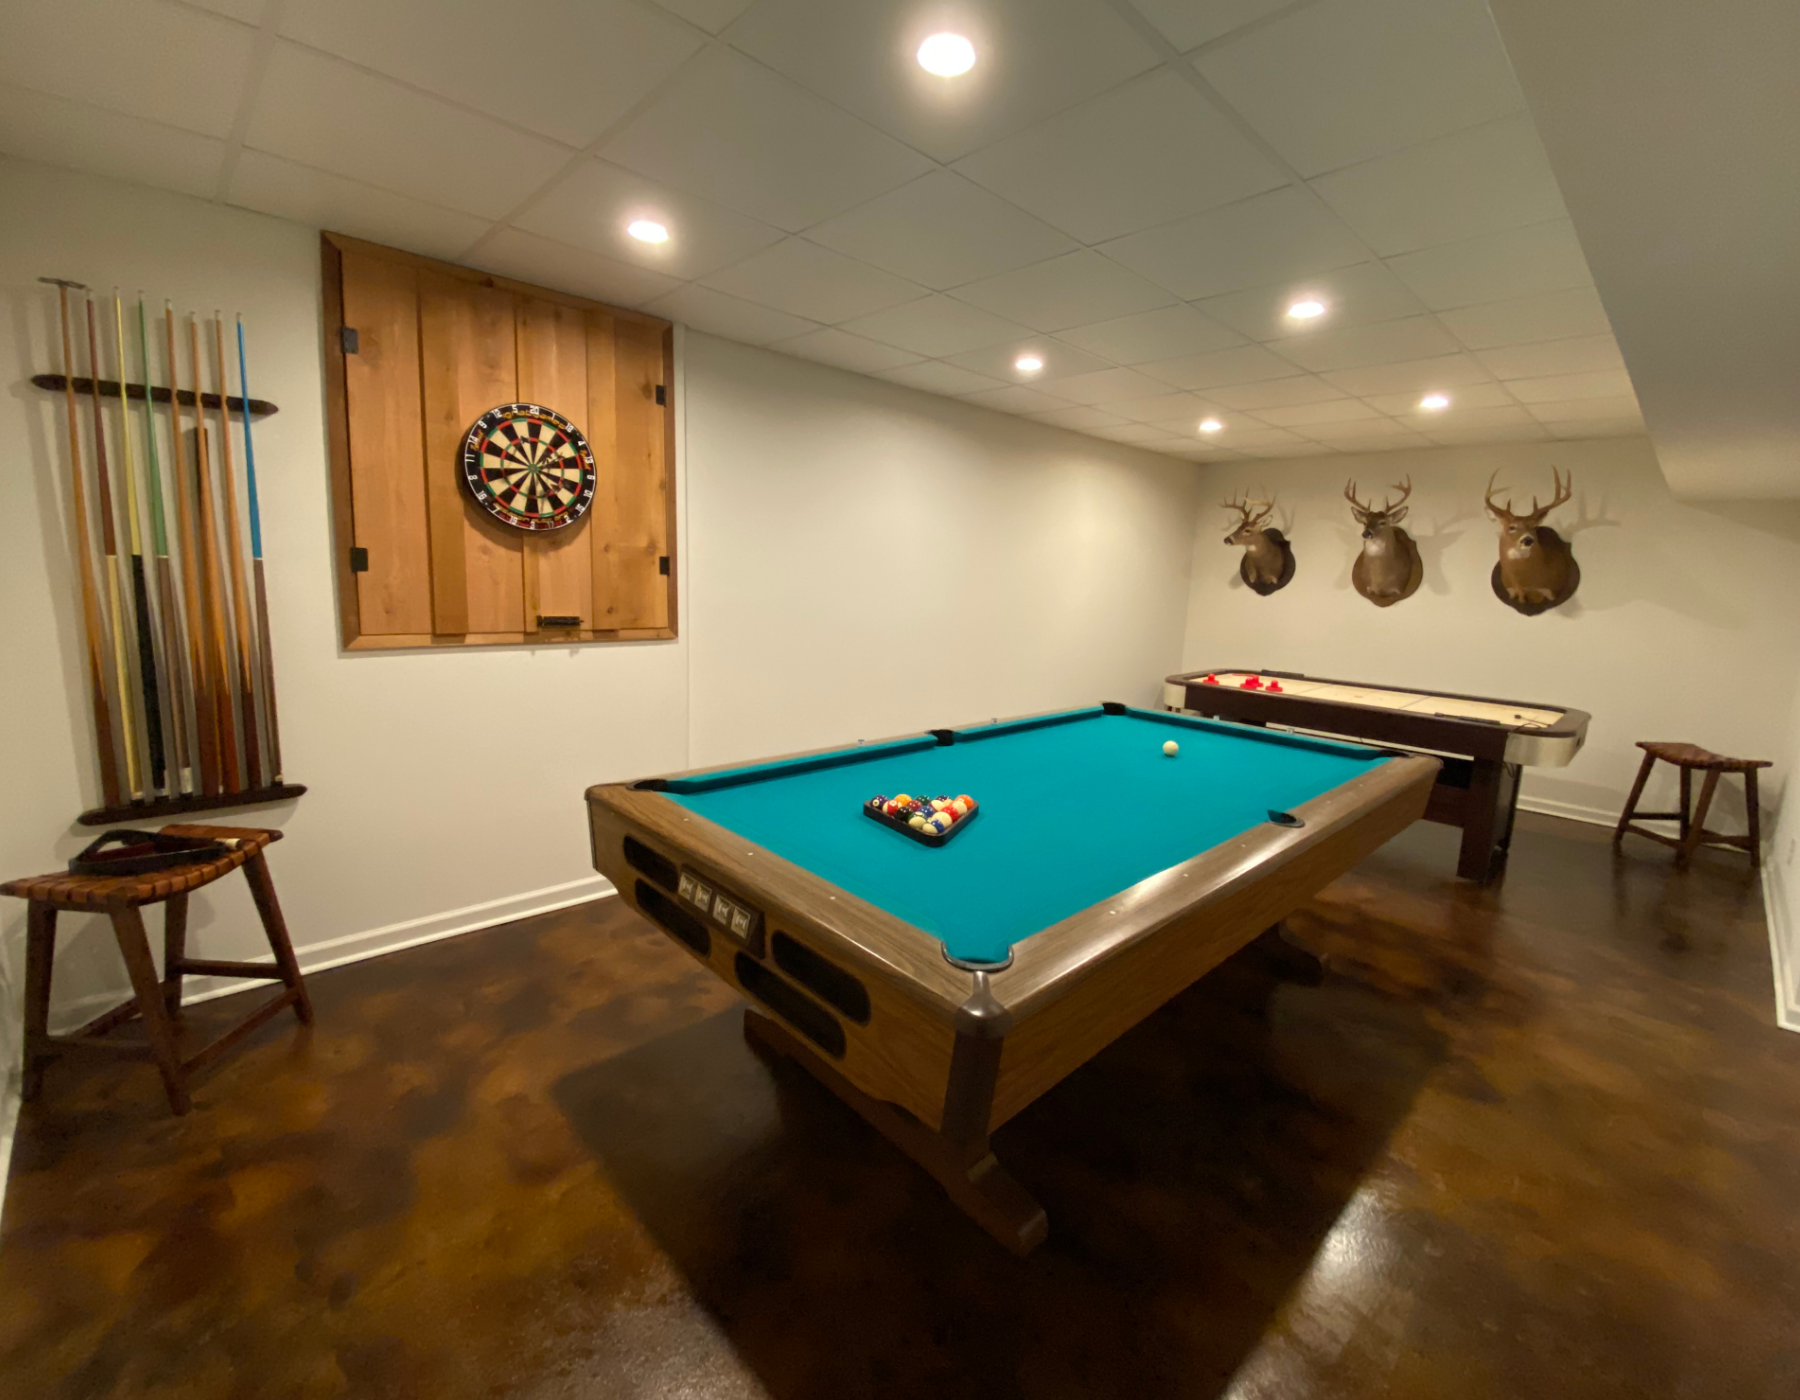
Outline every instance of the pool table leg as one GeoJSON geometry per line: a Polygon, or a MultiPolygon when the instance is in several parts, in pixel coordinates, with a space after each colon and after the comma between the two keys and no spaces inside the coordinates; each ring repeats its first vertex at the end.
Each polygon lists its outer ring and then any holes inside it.
{"type": "Polygon", "coordinates": [[[1010,1251],[1024,1257],[1047,1236],[1047,1218],[1041,1205],[997,1162],[985,1133],[966,1142],[953,1141],[890,1104],[875,1099],[855,1086],[819,1055],[779,1023],[748,1007],[745,1014],[745,1035],[753,1044],[795,1060],[938,1181],[953,1201],[1010,1251]]]}

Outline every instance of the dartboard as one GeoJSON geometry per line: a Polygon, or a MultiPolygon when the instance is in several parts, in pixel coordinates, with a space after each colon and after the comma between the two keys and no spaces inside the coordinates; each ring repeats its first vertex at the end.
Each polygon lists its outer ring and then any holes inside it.
{"type": "Polygon", "coordinates": [[[525,531],[547,531],[565,527],[580,519],[592,503],[596,487],[596,468],[592,452],[580,431],[567,418],[539,404],[513,403],[494,407],[478,418],[465,438],[462,455],[463,480],[477,503],[503,524],[525,531]]]}

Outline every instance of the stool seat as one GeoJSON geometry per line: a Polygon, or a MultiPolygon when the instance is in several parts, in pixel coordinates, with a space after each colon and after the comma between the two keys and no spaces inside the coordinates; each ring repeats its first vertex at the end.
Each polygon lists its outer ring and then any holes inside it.
{"type": "Polygon", "coordinates": [[[101,1039],[107,1031],[141,1017],[149,1043],[146,1052],[159,1069],[172,1110],[181,1115],[190,1107],[189,1078],[282,1010],[291,1006],[302,1024],[312,1024],[312,1009],[263,853],[283,833],[273,830],[184,824],[162,828],[170,835],[218,840],[229,848],[224,856],[151,873],[97,876],[58,872],[4,882],[0,891],[29,901],[22,1099],[37,1098],[46,1061],[71,1048],[132,1049],[101,1039]],[[48,1034],[57,914],[62,910],[107,913],[135,992],[132,998],[66,1037],[48,1034]],[[185,953],[188,894],[242,868],[274,957],[271,964],[189,958],[185,953]],[[183,978],[189,974],[280,981],[284,989],[193,1056],[181,1060],[175,1044],[183,978]],[[164,903],[164,971],[158,978],[140,908],[153,903],[164,903]]]}
{"type": "Polygon", "coordinates": [[[1616,848],[1627,834],[1638,835],[1677,849],[1677,867],[1684,867],[1702,844],[1744,850],[1755,868],[1761,865],[1760,809],[1757,771],[1773,766],[1770,761],[1728,757],[1687,742],[1637,741],[1645,755],[1614,834],[1616,848]],[[1736,773],[1744,779],[1748,832],[1740,836],[1707,829],[1705,823],[1721,774],[1736,773]],[[1679,770],[1680,809],[1668,812],[1640,812],[1637,806],[1656,762],[1667,762],[1679,770]],[[1673,820],[1679,824],[1679,836],[1674,838],[1635,823],[1652,820],[1673,820]],[[1705,774],[1697,808],[1692,801],[1691,776],[1696,770],[1705,774]]]}
{"type": "Polygon", "coordinates": [[[1697,769],[1715,769],[1722,772],[1747,772],[1772,766],[1772,761],[1729,758],[1692,744],[1651,741],[1639,741],[1636,746],[1657,759],[1682,768],[1697,769]]]}

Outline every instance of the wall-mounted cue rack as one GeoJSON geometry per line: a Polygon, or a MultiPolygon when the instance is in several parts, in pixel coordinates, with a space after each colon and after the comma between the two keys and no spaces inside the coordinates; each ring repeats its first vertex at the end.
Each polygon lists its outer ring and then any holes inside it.
{"type": "Polygon", "coordinates": [[[340,622],[346,650],[648,641],[676,636],[674,551],[672,326],[665,320],[328,232],[322,236],[328,417],[340,622]]]}
{"type": "Polygon", "coordinates": [[[239,394],[232,395],[224,318],[177,317],[170,303],[154,317],[140,295],[133,311],[116,292],[99,299],[81,283],[45,277],[57,289],[63,372],[35,375],[33,385],[62,396],[65,405],[71,520],[103,805],[77,817],[85,825],[103,825],[295,798],[306,789],[283,779],[251,420],[277,411],[274,404],[248,396],[247,350],[241,320],[234,326],[239,394]],[[88,374],[77,375],[78,324],[84,319],[88,374]],[[238,441],[241,445],[244,509],[240,509],[238,441]],[[71,291],[86,305],[72,312],[71,291]]]}

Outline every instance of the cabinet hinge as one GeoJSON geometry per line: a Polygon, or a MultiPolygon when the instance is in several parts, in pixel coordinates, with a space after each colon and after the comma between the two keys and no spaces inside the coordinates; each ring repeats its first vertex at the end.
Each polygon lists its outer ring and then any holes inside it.
{"type": "Polygon", "coordinates": [[[664,385],[659,384],[655,386],[655,403],[659,406],[666,406],[667,401],[666,396],[666,389],[664,385]]]}
{"type": "Polygon", "coordinates": [[[352,547],[349,551],[349,558],[350,568],[353,573],[367,572],[369,568],[369,559],[367,547],[352,547]]]}
{"type": "Polygon", "coordinates": [[[359,337],[358,332],[355,328],[347,327],[340,327],[340,334],[341,347],[344,353],[350,354],[359,353],[359,337]]]}

